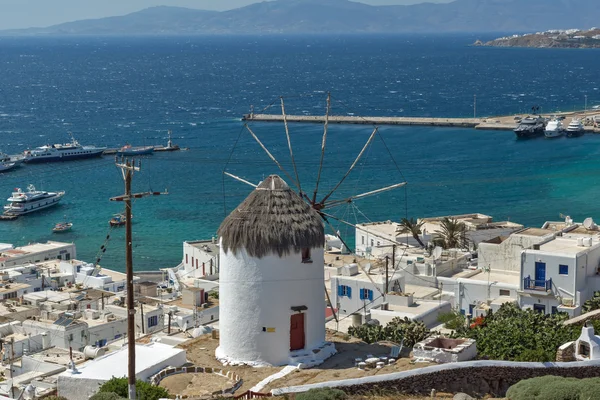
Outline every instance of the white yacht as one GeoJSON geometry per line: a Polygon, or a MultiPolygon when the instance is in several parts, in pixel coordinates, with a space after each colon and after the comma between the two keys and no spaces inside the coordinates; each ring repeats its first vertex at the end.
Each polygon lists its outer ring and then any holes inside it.
{"type": "Polygon", "coordinates": [[[546,138],[552,138],[559,137],[563,135],[564,135],[565,131],[564,125],[563,125],[561,120],[555,118],[548,122],[545,129],[544,133],[546,138]]]}
{"type": "Polygon", "coordinates": [[[59,203],[65,193],[64,191],[54,192],[38,191],[33,185],[29,185],[26,192],[21,190],[20,188],[16,188],[11,197],[6,200],[11,203],[4,206],[5,214],[14,215],[21,215],[40,210],[50,207],[59,203]]]}
{"type": "Polygon", "coordinates": [[[567,128],[567,137],[575,137],[580,136],[584,134],[584,126],[579,119],[575,118],[573,118],[569,124],[567,128]]]}
{"type": "Polygon", "coordinates": [[[72,137],[71,143],[61,144],[46,145],[30,150],[26,150],[24,153],[26,163],[36,163],[62,161],[95,157],[101,156],[105,149],[105,147],[85,146],[80,145],[79,142],[72,137]]]}

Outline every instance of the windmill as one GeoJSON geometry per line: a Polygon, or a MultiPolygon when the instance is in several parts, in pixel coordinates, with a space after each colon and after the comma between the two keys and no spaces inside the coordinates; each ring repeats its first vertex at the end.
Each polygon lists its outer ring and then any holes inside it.
{"type": "MultiPolygon", "coordinates": [[[[335,220],[342,224],[358,229],[356,225],[334,215],[328,211],[343,204],[350,204],[358,200],[377,195],[405,186],[405,181],[395,183],[373,190],[337,199],[335,195],[346,180],[359,164],[365,154],[379,133],[379,128],[375,126],[364,144],[346,171],[333,187],[324,191],[321,185],[323,177],[323,168],[328,139],[331,105],[331,97],[328,93],[326,111],[324,121],[319,162],[314,187],[303,185],[300,180],[296,159],[294,154],[285,106],[284,98],[280,97],[281,110],[287,144],[287,148],[293,170],[289,172],[260,139],[246,121],[244,128],[269,158],[287,178],[296,189],[299,196],[315,210],[323,219],[325,226],[329,227],[334,235],[338,236],[345,247],[350,249],[347,242],[332,225],[331,220],[335,220]]],[[[227,171],[227,164],[222,174],[255,188],[259,185],[253,183],[246,179],[227,171]]],[[[373,236],[377,236],[384,240],[394,242],[390,238],[371,233],[373,236]]]]}

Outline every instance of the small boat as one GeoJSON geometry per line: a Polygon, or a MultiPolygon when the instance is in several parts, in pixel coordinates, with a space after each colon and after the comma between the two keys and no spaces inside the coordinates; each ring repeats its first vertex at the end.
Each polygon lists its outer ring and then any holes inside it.
{"type": "Polygon", "coordinates": [[[168,134],[168,141],[167,146],[156,146],[153,150],[159,152],[166,151],[177,151],[181,148],[177,145],[172,145],[171,134],[172,133],[169,129],[168,134]]]}
{"type": "Polygon", "coordinates": [[[61,223],[57,223],[52,230],[55,233],[60,233],[68,231],[72,229],[73,224],[69,222],[63,222],[61,223]]]}
{"type": "Polygon", "coordinates": [[[567,128],[567,137],[578,137],[584,134],[585,130],[584,126],[579,119],[575,118],[573,118],[569,124],[567,128]]]}
{"type": "Polygon", "coordinates": [[[15,163],[16,165],[17,166],[24,162],[25,156],[23,155],[9,155],[5,153],[0,152],[0,163],[15,163]]]}
{"type": "MultiPolygon", "coordinates": [[[[122,226],[126,225],[126,217],[124,213],[119,213],[121,214],[116,214],[109,220],[109,224],[112,226],[122,226]]],[[[133,218],[133,215],[130,217],[133,218]]]]}
{"type": "Polygon", "coordinates": [[[41,146],[31,150],[26,150],[24,153],[24,161],[27,163],[38,163],[64,161],[97,157],[101,156],[106,149],[105,147],[87,146],[82,146],[71,134],[71,142],[64,144],[57,144],[41,146]]]}
{"type": "Polygon", "coordinates": [[[117,151],[117,154],[123,156],[151,155],[154,151],[154,147],[152,146],[132,147],[131,145],[127,144],[117,151]]]}
{"type": "Polygon", "coordinates": [[[7,200],[10,204],[4,206],[5,214],[20,215],[26,214],[44,209],[58,204],[65,194],[64,191],[55,192],[37,191],[34,185],[29,185],[27,192],[23,191],[18,187],[7,200]]]}
{"type": "Polygon", "coordinates": [[[13,162],[10,163],[0,162],[0,173],[5,172],[7,172],[15,168],[18,164],[13,162]]]}
{"type": "Polygon", "coordinates": [[[555,118],[548,122],[544,132],[546,138],[556,138],[561,136],[565,134],[565,129],[561,120],[555,118]]]}
{"type": "Polygon", "coordinates": [[[545,120],[541,117],[536,118],[528,116],[528,117],[522,119],[519,124],[514,130],[515,133],[518,138],[529,138],[544,135],[545,125],[546,125],[545,120]]]}

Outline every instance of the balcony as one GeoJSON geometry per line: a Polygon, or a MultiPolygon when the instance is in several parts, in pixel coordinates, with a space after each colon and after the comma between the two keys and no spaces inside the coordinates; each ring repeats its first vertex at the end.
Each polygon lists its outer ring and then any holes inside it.
{"type": "Polygon", "coordinates": [[[523,289],[525,290],[546,291],[550,291],[552,288],[552,279],[544,280],[537,280],[533,279],[529,276],[523,279],[523,289]]]}

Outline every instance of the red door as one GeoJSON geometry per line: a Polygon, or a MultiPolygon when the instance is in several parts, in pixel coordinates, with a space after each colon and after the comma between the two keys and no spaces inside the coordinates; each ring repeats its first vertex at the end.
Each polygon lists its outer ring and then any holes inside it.
{"type": "Polygon", "coordinates": [[[303,349],[305,346],[304,316],[303,313],[299,313],[291,315],[290,336],[290,349],[291,351],[303,349]]]}

